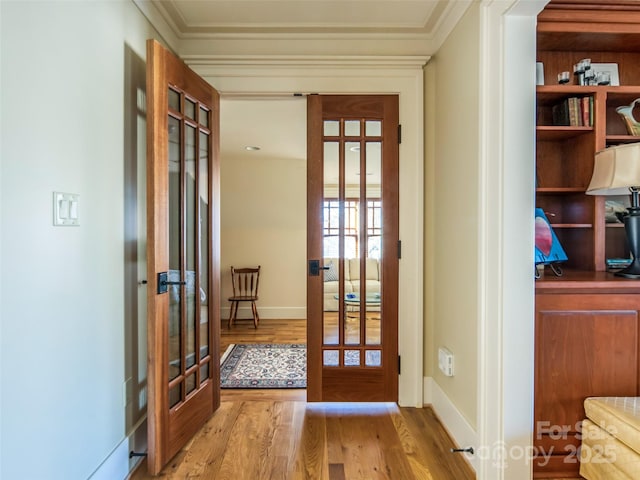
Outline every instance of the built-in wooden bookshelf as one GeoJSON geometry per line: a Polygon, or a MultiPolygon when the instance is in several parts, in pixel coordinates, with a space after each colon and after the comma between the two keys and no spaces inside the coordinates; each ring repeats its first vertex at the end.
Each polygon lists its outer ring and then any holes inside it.
{"type": "MultiPolygon", "coordinates": [[[[585,195],[592,173],[595,152],[611,145],[640,141],[640,137],[628,135],[622,117],[615,111],[616,107],[627,105],[636,98],[640,98],[640,87],[620,86],[577,86],[552,85],[537,87],[537,147],[536,180],[537,206],[544,210],[569,257],[566,268],[574,270],[605,271],[605,258],[629,256],[622,223],[607,223],[605,217],[605,198],[585,195]],[[579,98],[592,99],[593,111],[593,125],[576,126],[554,125],[551,111],[554,107],[569,98],[579,98]]],[[[624,202],[627,198],[615,199],[624,202]]]]}
{"type": "Polygon", "coordinates": [[[629,135],[624,121],[615,109],[640,97],[640,3],[630,1],[552,0],[538,18],[537,59],[544,67],[544,86],[537,86],[536,169],[536,206],[544,210],[568,257],[562,278],[548,271],[536,283],[536,347],[534,448],[543,454],[534,464],[534,478],[552,478],[577,477],[579,467],[580,423],[584,417],[583,400],[589,396],[640,396],[640,281],[616,277],[606,270],[606,258],[629,257],[625,233],[622,223],[607,223],[605,212],[606,197],[585,195],[593,170],[595,152],[609,146],[640,141],[640,137],[629,135]],[[617,63],[620,86],[583,86],[574,84],[558,85],[557,74],[564,71],[573,72],[573,65],[588,57],[592,63],[617,63]],[[588,124],[568,126],[554,124],[553,107],[571,97],[586,98],[590,109],[588,124]]]}

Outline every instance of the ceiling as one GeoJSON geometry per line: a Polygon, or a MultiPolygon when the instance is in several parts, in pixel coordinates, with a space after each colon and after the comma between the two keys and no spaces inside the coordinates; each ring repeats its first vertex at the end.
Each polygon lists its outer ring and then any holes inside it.
{"type": "MultiPolygon", "coordinates": [[[[227,98],[223,96],[220,103],[220,153],[223,161],[234,161],[243,159],[249,166],[251,162],[285,161],[289,160],[306,162],[306,97],[299,97],[227,98]],[[259,150],[247,150],[247,147],[259,147],[259,150]]],[[[368,185],[380,185],[381,176],[380,163],[380,145],[376,143],[367,143],[367,177],[366,181],[368,185]]],[[[357,184],[360,179],[359,150],[353,148],[357,145],[348,143],[345,147],[345,172],[347,184],[357,184]]],[[[338,163],[337,150],[328,147],[325,159],[325,183],[329,185],[337,184],[338,163]]]]}
{"type": "MultiPolygon", "coordinates": [[[[272,55],[311,58],[346,58],[349,62],[358,56],[369,58],[418,58],[424,61],[434,54],[463,15],[472,0],[134,0],[172,49],[190,65],[202,61],[227,61],[231,59],[244,59],[250,63],[272,55]]],[[[306,159],[306,101],[305,97],[242,98],[228,97],[221,91],[221,158],[282,159],[306,159]],[[250,145],[260,146],[260,151],[247,152],[244,147],[250,145]]]]}
{"type": "Polygon", "coordinates": [[[179,38],[225,33],[237,34],[248,33],[365,33],[425,33],[434,35],[437,29],[443,26],[444,20],[455,6],[469,2],[458,0],[159,0],[152,3],[179,38]]]}
{"type": "Polygon", "coordinates": [[[220,104],[220,147],[221,157],[225,159],[249,158],[262,161],[273,159],[294,160],[306,161],[306,97],[226,98],[222,96],[220,104]],[[261,149],[257,151],[246,151],[246,146],[255,146],[261,149]]]}

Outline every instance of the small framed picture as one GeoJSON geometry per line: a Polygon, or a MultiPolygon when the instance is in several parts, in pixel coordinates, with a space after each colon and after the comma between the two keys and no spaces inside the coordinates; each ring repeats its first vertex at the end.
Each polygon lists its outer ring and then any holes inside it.
{"type": "Polygon", "coordinates": [[[618,64],[616,63],[591,63],[591,68],[593,71],[597,84],[616,86],[620,85],[619,79],[618,64]],[[601,81],[597,79],[602,79],[601,81]]]}
{"type": "Polygon", "coordinates": [[[544,66],[542,62],[536,62],[536,85],[544,85],[544,66]]]}

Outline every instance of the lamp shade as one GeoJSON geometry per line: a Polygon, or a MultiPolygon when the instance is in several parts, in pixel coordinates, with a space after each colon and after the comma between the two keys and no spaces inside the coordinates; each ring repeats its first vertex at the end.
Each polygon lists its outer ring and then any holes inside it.
{"type": "Polygon", "coordinates": [[[586,193],[592,195],[628,195],[630,192],[629,187],[640,187],[640,143],[625,144],[607,148],[596,153],[593,173],[592,178],[588,187],[586,193]]]}

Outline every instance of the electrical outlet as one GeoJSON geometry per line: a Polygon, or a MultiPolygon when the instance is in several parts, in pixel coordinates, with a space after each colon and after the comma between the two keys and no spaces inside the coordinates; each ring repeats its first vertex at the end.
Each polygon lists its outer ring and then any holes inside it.
{"type": "Polygon", "coordinates": [[[441,346],[438,351],[438,365],[443,374],[450,377],[454,376],[454,363],[453,365],[454,358],[452,353],[447,349],[441,346]]]}

